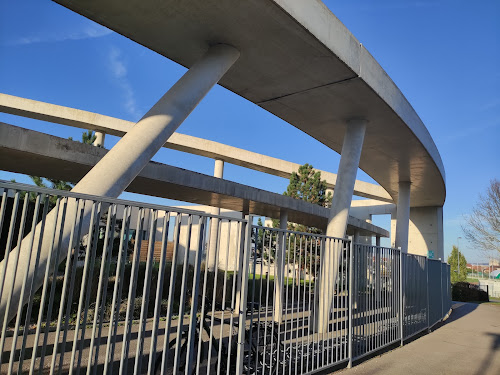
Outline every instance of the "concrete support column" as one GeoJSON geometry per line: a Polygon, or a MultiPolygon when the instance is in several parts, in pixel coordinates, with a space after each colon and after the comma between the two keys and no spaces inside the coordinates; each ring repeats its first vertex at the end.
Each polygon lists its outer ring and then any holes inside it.
{"type": "MultiPolygon", "coordinates": [[[[286,237],[287,237],[285,233],[279,233],[278,243],[276,251],[276,259],[275,268],[276,272],[275,277],[275,294],[274,317],[274,321],[281,323],[282,318],[283,306],[283,291],[285,268],[286,237]]],[[[285,210],[280,213],[280,224],[279,229],[287,230],[288,214],[285,210]]]]}
{"type": "Polygon", "coordinates": [[[362,235],[361,237],[360,232],[359,230],[355,230],[354,234],[353,241],[355,244],[359,244],[361,240],[362,235]]]}
{"type": "MultiPolygon", "coordinates": [[[[182,123],[208,92],[235,62],[239,56],[239,52],[233,47],[226,45],[215,45],[196,63],[171,88],[146,114],[81,180],[71,191],[106,197],[118,197],[182,123]]],[[[32,256],[28,234],[22,242],[18,270],[8,269],[5,284],[5,290],[13,289],[13,295],[8,314],[9,320],[15,316],[28,260],[32,256]]],[[[47,217],[40,252],[40,269],[43,270],[53,251],[50,241],[54,234],[49,228],[56,228],[55,223],[58,213],[53,210],[47,217]]],[[[75,204],[68,204],[68,210],[66,214],[66,223],[62,229],[61,244],[62,248],[67,248],[70,236],[70,222],[75,215],[75,204]]],[[[29,276],[34,278],[34,289],[38,289],[43,281],[44,272],[34,272],[34,260],[30,265],[29,276]]],[[[88,230],[91,213],[89,208],[84,212],[82,230],[88,230]]],[[[3,293],[0,308],[0,317],[4,314],[7,304],[8,293],[3,293]]],[[[41,225],[36,226],[35,241],[40,239],[41,225]]],[[[35,255],[37,246],[33,246],[33,255],[35,255]]],[[[11,251],[9,259],[17,252],[11,251]]],[[[30,293],[27,293],[25,299],[24,304],[30,293]]],[[[56,261],[61,262],[64,256],[56,261]]]]}
{"type": "MultiPolygon", "coordinates": [[[[347,122],[338,172],[337,181],[334,192],[326,234],[328,236],[344,238],[345,235],[351,202],[365,134],[367,121],[363,119],[352,119],[347,122]]],[[[328,318],[333,298],[333,292],[335,288],[329,285],[329,281],[336,283],[338,271],[338,264],[342,249],[341,246],[336,245],[334,246],[328,246],[328,249],[323,249],[321,267],[320,272],[318,305],[316,307],[316,318],[317,322],[316,326],[318,332],[326,332],[328,328],[328,318]]]]}
{"type": "Polygon", "coordinates": [[[376,246],[380,247],[381,245],[381,238],[380,236],[376,236],[376,246]]]}
{"type": "Polygon", "coordinates": [[[226,45],[217,45],[210,48],[203,58],[194,65],[146,114],[100,161],[96,166],[89,171],[75,187],[72,191],[104,196],[117,197],[132,181],[182,123],[208,92],[234,63],[239,56],[239,52],[234,48],[226,45]]]}
{"type": "MultiPolygon", "coordinates": [[[[374,238],[370,235],[368,236],[362,236],[360,240],[360,244],[361,243],[369,245],[372,245],[373,243],[372,238],[374,238]]],[[[368,219],[366,219],[366,222],[371,224],[372,222],[372,214],[369,214],[368,217],[368,219]]]]}
{"type": "Polygon", "coordinates": [[[96,138],[94,142],[93,143],[94,146],[104,148],[105,134],[105,133],[96,131],[95,134],[96,138]]]}
{"type": "Polygon", "coordinates": [[[408,237],[409,229],[410,207],[410,189],[411,183],[408,181],[400,181],[396,216],[396,225],[395,248],[401,248],[402,252],[408,253],[408,237]]]}
{"type": "MultiPolygon", "coordinates": [[[[208,270],[213,271],[217,269],[218,265],[216,265],[216,252],[220,230],[219,225],[219,219],[213,218],[210,224],[210,246],[208,254],[208,270]]],[[[214,169],[214,177],[223,179],[224,161],[216,158],[214,169]]],[[[220,208],[215,206],[212,210],[212,214],[216,215],[220,215],[220,208]]]]}

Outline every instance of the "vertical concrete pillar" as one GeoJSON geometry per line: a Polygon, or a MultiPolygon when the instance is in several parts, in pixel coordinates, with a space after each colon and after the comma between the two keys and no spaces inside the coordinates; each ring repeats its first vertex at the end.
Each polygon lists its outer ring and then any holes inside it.
{"type": "Polygon", "coordinates": [[[377,235],[376,238],[376,246],[380,247],[381,245],[381,237],[377,235]]]}
{"type": "MultiPolygon", "coordinates": [[[[118,197],[182,123],[208,92],[237,60],[240,54],[235,48],[227,45],[215,45],[209,49],[205,55],[187,71],[147,113],[82,179],[71,191],[106,197],[118,197]]],[[[26,268],[31,252],[28,234],[22,242],[18,270],[8,269],[5,284],[6,290],[13,289],[13,295],[8,314],[9,321],[16,313],[26,268]]],[[[47,216],[40,254],[40,269],[44,269],[53,251],[50,240],[54,234],[48,228],[56,228],[55,223],[58,213],[53,211],[47,216]]],[[[61,239],[63,248],[68,246],[71,226],[69,221],[73,219],[76,208],[75,204],[70,204],[66,215],[67,223],[63,228],[61,239]]],[[[34,262],[30,262],[29,278],[35,277],[33,285],[36,291],[43,282],[43,272],[34,272],[34,262]]],[[[7,305],[7,293],[3,293],[0,306],[0,316],[4,316],[7,305]]],[[[82,228],[88,228],[91,214],[90,208],[84,212],[82,228]]],[[[36,229],[35,240],[40,239],[40,224],[36,229]]],[[[11,250],[9,258],[17,253],[11,250]]],[[[33,246],[33,253],[35,253],[37,246],[33,246]]],[[[61,262],[64,256],[56,261],[61,262]]]]}
{"type": "MultiPolygon", "coordinates": [[[[216,252],[219,235],[220,230],[219,225],[219,219],[213,218],[210,224],[210,246],[208,254],[209,255],[208,262],[208,271],[214,271],[219,266],[215,264],[216,260],[216,252]]],[[[216,158],[214,169],[214,177],[223,179],[224,161],[216,158]]],[[[212,210],[212,214],[216,215],[220,215],[220,208],[215,206],[212,210]]]]}
{"type": "MultiPolygon", "coordinates": [[[[372,245],[372,236],[370,235],[368,236],[362,236],[360,239],[360,243],[366,244],[368,245],[372,245]]],[[[371,224],[372,222],[372,214],[369,214],[367,220],[366,218],[366,222],[371,224]]]]}
{"type": "MultiPolygon", "coordinates": [[[[363,119],[352,119],[347,122],[336,184],[326,232],[327,236],[344,238],[345,235],[351,202],[365,134],[367,121],[363,119]]],[[[334,246],[328,246],[328,249],[323,249],[320,273],[318,305],[316,307],[316,318],[317,322],[316,326],[318,332],[326,332],[328,327],[328,319],[329,313],[333,299],[333,292],[335,288],[329,285],[329,281],[335,283],[337,279],[338,267],[339,258],[343,247],[337,244],[334,246]]]]}
{"type": "Polygon", "coordinates": [[[93,141],[93,145],[97,147],[101,147],[104,148],[105,134],[105,133],[96,131],[95,134],[96,138],[94,142],[93,141]]]}
{"type": "Polygon", "coordinates": [[[401,248],[402,252],[408,253],[408,237],[409,229],[410,207],[410,189],[411,183],[408,181],[400,181],[396,216],[396,225],[395,248],[401,248]]]}
{"type": "Polygon", "coordinates": [[[361,240],[362,235],[361,237],[360,232],[359,230],[355,230],[354,234],[353,241],[355,244],[359,244],[361,240]]]}
{"type": "MultiPolygon", "coordinates": [[[[285,265],[286,239],[287,237],[285,233],[280,233],[279,235],[277,249],[276,248],[275,277],[275,294],[274,317],[274,321],[280,323],[282,319],[283,305],[283,290],[285,269],[285,265]]],[[[280,224],[279,228],[285,230],[287,229],[288,215],[287,211],[280,211],[280,224]]]]}

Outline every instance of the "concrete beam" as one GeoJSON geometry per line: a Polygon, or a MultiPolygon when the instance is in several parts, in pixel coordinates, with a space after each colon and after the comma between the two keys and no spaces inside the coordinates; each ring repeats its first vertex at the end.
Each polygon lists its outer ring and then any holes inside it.
{"type": "MultiPolygon", "coordinates": [[[[0,111],[6,113],[20,116],[84,129],[88,129],[121,137],[131,130],[135,123],[120,119],[85,111],[0,93],[0,111]]],[[[300,165],[298,164],[230,146],[216,142],[178,133],[174,133],[164,145],[164,147],[184,152],[220,160],[232,164],[289,179],[293,172],[297,171],[300,165]]],[[[381,186],[357,180],[354,187],[354,195],[392,203],[393,199],[381,186]]],[[[333,189],[337,182],[337,174],[325,171],[321,171],[322,178],[327,182],[328,189],[333,189]]]]}
{"type": "MultiPolygon", "coordinates": [[[[289,221],[325,229],[329,213],[329,209],[278,194],[202,174],[155,162],[149,162],[125,191],[223,208],[241,212],[246,209],[252,214],[279,219],[281,210],[288,210],[289,221]]],[[[0,122],[0,169],[20,173],[77,182],[109,151],[104,149],[6,124],[0,122]]],[[[348,234],[352,234],[355,227],[361,229],[363,235],[379,235],[383,237],[389,237],[388,231],[351,216],[348,221],[348,234]]]]}

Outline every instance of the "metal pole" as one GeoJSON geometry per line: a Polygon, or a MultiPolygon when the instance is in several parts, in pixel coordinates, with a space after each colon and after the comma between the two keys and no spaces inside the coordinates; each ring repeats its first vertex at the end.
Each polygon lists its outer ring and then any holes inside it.
{"type": "Polygon", "coordinates": [[[426,309],[427,317],[427,326],[429,329],[430,325],[430,314],[429,291],[429,259],[427,258],[425,258],[426,264],[426,283],[427,301],[427,311],[426,309]]]}
{"type": "Polygon", "coordinates": [[[243,256],[243,265],[241,275],[241,285],[240,294],[239,313],[238,340],[237,347],[236,370],[236,374],[241,375],[243,374],[243,362],[245,341],[246,307],[248,288],[248,268],[251,249],[252,225],[253,216],[247,214],[246,219],[247,223],[246,223],[244,251],[243,256]]]}
{"type": "Polygon", "coordinates": [[[457,265],[457,280],[461,279],[460,278],[460,256],[459,245],[459,241],[461,238],[462,237],[458,237],[457,240],[457,250],[458,254],[457,265]]]}
{"type": "Polygon", "coordinates": [[[350,241],[349,252],[349,278],[348,293],[349,297],[348,316],[348,330],[349,328],[348,335],[348,355],[349,357],[348,368],[352,368],[352,342],[353,338],[352,335],[353,311],[352,307],[353,301],[353,289],[354,291],[353,284],[353,243],[354,242],[350,241]]]}
{"type": "Polygon", "coordinates": [[[400,334],[401,338],[400,345],[403,346],[404,338],[403,327],[404,301],[404,293],[403,289],[404,285],[403,280],[404,275],[403,274],[403,257],[404,253],[399,248],[400,254],[400,315],[400,334]]]}

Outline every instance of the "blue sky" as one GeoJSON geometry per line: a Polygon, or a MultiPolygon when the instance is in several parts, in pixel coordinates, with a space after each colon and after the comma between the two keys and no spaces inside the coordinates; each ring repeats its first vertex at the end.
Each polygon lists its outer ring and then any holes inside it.
{"type": "MultiPolygon", "coordinates": [[[[447,197],[444,211],[445,255],[461,234],[460,225],[492,178],[500,178],[500,16],[500,2],[495,0],[472,1],[458,0],[350,0],[324,0],[326,4],[380,63],[409,100],[428,128],[441,154],[446,169],[447,197]]],[[[151,51],[48,0],[2,0],[0,4],[0,92],[86,110],[134,121],[138,120],[186,70],[151,51]]],[[[265,111],[220,87],[215,87],[181,126],[179,132],[213,140],[302,164],[307,162],[320,169],[336,172],[339,159],[337,154],[265,111]]],[[[284,179],[226,164],[225,178],[279,193],[284,191],[288,182],[284,179]]],[[[166,163],[208,174],[213,172],[213,160],[169,150],[163,149],[153,159],[166,163]]],[[[80,139],[82,130],[1,114],[0,121],[63,137],[80,139]]],[[[461,247],[468,259],[474,261],[483,260],[482,256],[462,239],[461,247]]],[[[19,182],[30,182],[27,177],[0,171],[0,179],[16,178],[19,182]]],[[[387,217],[381,217],[374,222],[387,228],[389,222],[387,217]]],[[[118,138],[107,136],[106,147],[112,147],[118,138]]],[[[167,204],[172,202],[152,197],[149,201],[167,204]]],[[[357,178],[367,181],[373,181],[361,171],[357,178]]]]}

